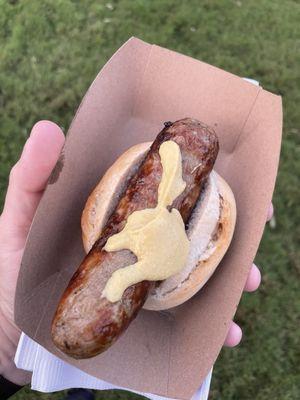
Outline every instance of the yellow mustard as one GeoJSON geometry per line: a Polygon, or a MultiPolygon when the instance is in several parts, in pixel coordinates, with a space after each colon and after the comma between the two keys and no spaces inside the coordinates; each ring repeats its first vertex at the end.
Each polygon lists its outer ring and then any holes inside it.
{"type": "Polygon", "coordinates": [[[129,286],[145,280],[156,281],[163,280],[181,271],[186,262],[189,250],[189,241],[186,234],[183,220],[178,210],[173,208],[170,212],[167,208],[184,190],[186,185],[182,178],[182,160],[179,145],[170,140],[161,144],[159,152],[163,169],[161,181],[158,190],[158,202],[156,207],[133,212],[128,218],[123,230],[109,238],[104,248],[108,252],[126,249],[131,250],[137,257],[136,263],[115,271],[106,284],[103,294],[109,301],[114,302],[120,300],[124,292],[129,286]]]}

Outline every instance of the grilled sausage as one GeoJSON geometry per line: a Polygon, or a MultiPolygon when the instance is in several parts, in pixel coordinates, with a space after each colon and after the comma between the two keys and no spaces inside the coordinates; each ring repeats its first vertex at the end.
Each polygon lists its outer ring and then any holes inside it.
{"type": "Polygon", "coordinates": [[[179,145],[182,157],[183,180],[187,183],[183,193],[174,200],[172,206],[179,210],[186,224],[209,174],[213,167],[219,148],[218,140],[214,132],[205,125],[194,119],[186,118],[173,123],[168,122],[157,137],[135,175],[131,178],[116,207],[106,224],[100,236],[73,276],[60,301],[52,323],[52,337],[55,345],[65,353],[75,358],[86,358],[94,356],[104,351],[113,344],[129,325],[143,305],[151,288],[156,282],[144,281],[127,288],[120,301],[112,303],[102,296],[102,292],[109,278],[115,270],[137,262],[134,254],[127,250],[123,250],[116,252],[107,252],[103,249],[109,237],[119,232],[124,228],[128,216],[134,211],[155,207],[157,203],[157,193],[162,174],[162,167],[159,154],[159,147],[164,141],[173,140],[179,145]]]}

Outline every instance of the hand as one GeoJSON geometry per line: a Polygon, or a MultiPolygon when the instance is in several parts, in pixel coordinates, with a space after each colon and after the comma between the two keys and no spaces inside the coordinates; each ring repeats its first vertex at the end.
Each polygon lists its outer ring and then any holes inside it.
{"type": "MultiPolygon", "coordinates": [[[[20,159],[11,170],[8,188],[3,212],[0,218],[0,361],[0,373],[12,382],[23,385],[29,381],[29,374],[16,368],[13,362],[14,356],[20,333],[19,329],[14,325],[13,306],[17,278],[28,232],[35,212],[50,174],[58,158],[64,142],[64,135],[60,128],[50,121],[40,121],[33,128],[30,136],[25,145],[20,159]]],[[[224,344],[231,347],[236,346],[241,340],[242,332],[239,326],[232,322],[224,344]]],[[[254,264],[250,271],[244,290],[250,292],[258,288],[261,278],[259,270],[254,264]]],[[[272,216],[274,208],[271,204],[268,215],[268,221],[272,216]]]]}
{"type": "MultiPolygon", "coordinates": [[[[261,276],[260,271],[257,266],[253,264],[250,270],[246,283],[244,287],[244,291],[248,292],[252,292],[256,290],[259,286],[261,281],[261,276]]],[[[229,347],[233,347],[239,344],[241,340],[242,336],[242,331],[240,327],[236,323],[232,321],[224,343],[225,346],[229,347]]],[[[267,221],[268,221],[272,218],[274,210],[271,202],[269,209],[268,208],[267,221]]]]}
{"type": "Polygon", "coordinates": [[[18,370],[15,366],[13,360],[20,333],[19,329],[15,326],[13,312],[16,283],[26,239],[33,217],[46,185],[51,172],[58,158],[64,142],[64,135],[60,128],[52,122],[46,121],[41,121],[33,127],[30,136],[25,145],[20,159],[11,170],[4,208],[0,220],[0,374],[9,380],[21,386],[30,380],[30,375],[24,371],[18,370]]]}

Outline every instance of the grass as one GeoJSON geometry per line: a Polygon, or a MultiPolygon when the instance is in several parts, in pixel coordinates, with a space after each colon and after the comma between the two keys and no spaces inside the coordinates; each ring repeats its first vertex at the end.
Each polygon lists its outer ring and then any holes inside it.
{"type": "MultiPolygon", "coordinates": [[[[180,0],[125,0],[105,2],[96,0],[74,1],[27,0],[19,1],[0,0],[0,105],[1,109],[0,128],[0,202],[3,202],[9,170],[16,160],[34,122],[44,118],[53,120],[67,128],[83,95],[97,72],[114,51],[131,35],[182,52],[240,75],[256,78],[267,89],[283,96],[284,114],[284,132],[280,166],[276,190],[274,196],[276,227],[267,226],[256,260],[262,268],[263,278],[261,289],[255,294],[245,294],[235,318],[244,328],[244,338],[241,346],[235,350],[223,349],[215,367],[210,399],[254,399],[259,400],[274,399],[287,400],[300,398],[300,345],[299,341],[300,305],[299,288],[300,266],[300,205],[300,118],[299,114],[300,16],[300,5],[298,1],[265,0],[253,1],[191,0],[187,3],[180,0]]],[[[26,388],[14,397],[20,399],[61,399],[64,394],[42,395],[26,388]]],[[[125,392],[98,392],[97,399],[133,399],[138,397],[125,392]]]]}

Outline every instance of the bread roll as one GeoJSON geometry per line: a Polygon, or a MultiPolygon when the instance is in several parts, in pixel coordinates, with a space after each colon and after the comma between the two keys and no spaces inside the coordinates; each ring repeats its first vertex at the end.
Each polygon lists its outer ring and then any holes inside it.
{"type": "MultiPolygon", "coordinates": [[[[233,235],[236,218],[236,206],[234,196],[230,188],[223,178],[214,171],[210,175],[205,188],[202,192],[187,225],[187,235],[190,241],[190,251],[186,265],[181,272],[159,283],[149,295],[144,308],[150,310],[165,310],[179,305],[188,300],[203,287],[218,266],[229,246],[233,235]]],[[[81,220],[83,244],[86,252],[88,252],[100,235],[102,229],[118,201],[119,196],[123,191],[129,180],[136,172],[151,144],[150,142],[138,144],[132,147],[120,156],[108,170],[90,195],[85,206],[81,220]]]]}

